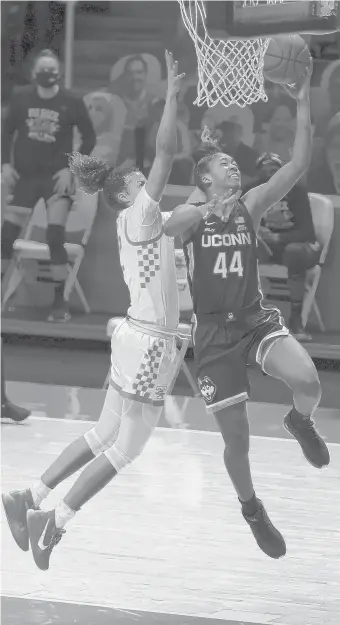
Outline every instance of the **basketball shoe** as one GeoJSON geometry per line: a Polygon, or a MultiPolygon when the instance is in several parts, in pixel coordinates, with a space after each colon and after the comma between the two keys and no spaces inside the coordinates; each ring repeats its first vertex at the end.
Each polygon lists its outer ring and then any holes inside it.
{"type": "Polygon", "coordinates": [[[318,469],[328,465],[330,461],[330,455],[326,444],[314,427],[314,423],[310,417],[306,417],[300,414],[296,417],[292,418],[293,408],[286,416],[284,419],[284,427],[297,441],[300,445],[303,453],[308,462],[318,469]]]}
{"type": "Polygon", "coordinates": [[[49,562],[52,551],[55,545],[59,543],[65,530],[56,527],[54,510],[47,512],[30,509],[27,513],[27,523],[30,543],[33,557],[36,564],[41,570],[47,570],[49,567],[49,562]]]}
{"type": "Polygon", "coordinates": [[[31,412],[27,409],[16,405],[11,402],[6,398],[3,398],[3,402],[1,405],[1,419],[9,419],[15,422],[20,422],[26,420],[30,416],[31,412]]]}
{"type": "Polygon", "coordinates": [[[260,549],[270,557],[276,559],[283,557],[286,553],[286,546],[285,541],[282,535],[274,526],[270,520],[262,502],[257,498],[258,510],[253,516],[248,516],[242,511],[243,516],[248,524],[260,549]]]}
{"type": "Polygon", "coordinates": [[[13,537],[19,547],[24,551],[29,551],[29,539],[27,523],[27,511],[37,509],[34,504],[30,489],[21,491],[13,491],[2,495],[2,499],[5,512],[9,527],[13,537]]]}

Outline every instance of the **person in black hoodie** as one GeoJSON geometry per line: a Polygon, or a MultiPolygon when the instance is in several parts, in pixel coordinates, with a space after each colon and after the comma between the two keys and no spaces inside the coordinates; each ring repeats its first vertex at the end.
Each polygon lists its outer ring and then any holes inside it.
{"type": "Polygon", "coordinates": [[[50,250],[51,267],[55,286],[55,297],[52,311],[49,317],[51,321],[67,321],[70,317],[68,306],[64,298],[64,291],[67,274],[67,255],[64,247],[65,237],[65,227],[71,206],[74,189],[73,178],[68,166],[68,153],[72,153],[74,130],[76,126],[83,140],[78,152],[88,155],[92,152],[96,141],[95,133],[85,105],[81,98],[60,87],[60,65],[58,57],[50,50],[42,50],[35,59],[32,70],[33,84],[28,86],[13,94],[3,131],[2,160],[2,171],[5,184],[9,190],[1,236],[2,254],[2,272],[4,273],[12,256],[14,242],[20,235],[23,225],[23,211],[17,208],[33,209],[39,199],[43,198],[47,209],[48,225],[46,235],[46,241],[50,250]]]}
{"type": "MultiPolygon", "coordinates": [[[[289,323],[290,329],[297,339],[301,341],[309,341],[313,338],[303,328],[301,316],[305,285],[306,271],[317,263],[320,255],[320,246],[316,240],[308,194],[303,184],[298,182],[281,202],[269,209],[262,220],[259,230],[259,262],[271,262],[285,265],[288,270],[288,280],[291,307],[289,323]]],[[[279,156],[272,153],[266,153],[258,158],[257,163],[259,175],[256,185],[267,182],[283,164],[279,156]]]]}

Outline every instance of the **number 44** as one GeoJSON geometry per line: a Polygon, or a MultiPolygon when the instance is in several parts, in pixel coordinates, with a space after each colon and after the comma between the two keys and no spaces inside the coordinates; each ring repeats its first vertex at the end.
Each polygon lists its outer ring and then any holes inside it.
{"type": "Polygon", "coordinates": [[[241,251],[235,251],[232,256],[231,261],[228,269],[227,262],[227,252],[220,252],[217,257],[213,271],[214,274],[219,275],[223,278],[226,279],[229,273],[237,273],[239,277],[243,277],[243,269],[241,251]]]}

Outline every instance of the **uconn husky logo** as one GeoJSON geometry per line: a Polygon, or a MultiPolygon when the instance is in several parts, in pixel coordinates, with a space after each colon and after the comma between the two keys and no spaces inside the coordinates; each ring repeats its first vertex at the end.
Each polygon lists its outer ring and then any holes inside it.
{"type": "Polygon", "coordinates": [[[206,402],[211,403],[214,398],[217,390],[216,386],[208,376],[206,376],[202,379],[198,379],[199,388],[202,395],[206,402]]]}

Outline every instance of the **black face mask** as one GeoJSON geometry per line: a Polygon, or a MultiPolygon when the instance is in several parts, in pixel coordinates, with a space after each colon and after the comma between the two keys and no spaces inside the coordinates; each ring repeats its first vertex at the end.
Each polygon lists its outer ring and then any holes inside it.
{"type": "Polygon", "coordinates": [[[42,70],[36,73],[35,79],[38,85],[39,85],[44,88],[48,88],[52,87],[56,84],[57,84],[60,78],[59,73],[55,71],[49,70],[42,70]]]}

